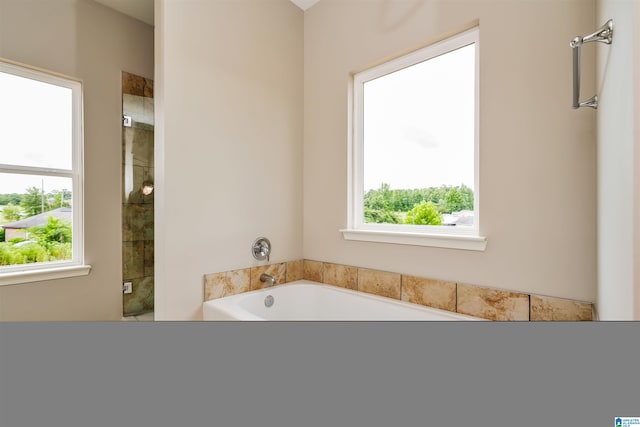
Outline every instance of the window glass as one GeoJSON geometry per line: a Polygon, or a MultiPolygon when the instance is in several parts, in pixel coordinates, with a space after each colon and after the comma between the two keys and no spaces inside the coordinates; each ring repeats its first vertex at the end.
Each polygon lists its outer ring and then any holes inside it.
{"type": "Polygon", "coordinates": [[[475,29],[365,71],[354,76],[354,156],[352,202],[352,228],[371,228],[381,224],[394,227],[416,229],[426,232],[466,233],[477,230],[477,161],[478,157],[477,120],[477,29],[475,29]]]}
{"type": "MultiPolygon", "coordinates": [[[[82,118],[81,86],[79,82],[30,68],[0,61],[0,273],[12,273],[63,266],[83,264],[82,237],[82,118]]],[[[1,284],[6,284],[4,277],[1,284]]]]}
{"type": "Polygon", "coordinates": [[[1,163],[5,164],[63,169],[72,169],[72,111],[72,89],[2,72],[0,72],[0,141],[1,163]]]}

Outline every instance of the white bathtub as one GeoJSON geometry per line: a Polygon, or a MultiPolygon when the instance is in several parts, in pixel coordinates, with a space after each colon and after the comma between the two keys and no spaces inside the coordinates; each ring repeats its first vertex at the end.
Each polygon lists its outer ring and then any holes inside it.
{"type": "Polygon", "coordinates": [[[304,321],[417,321],[484,320],[478,318],[373,295],[329,285],[305,280],[285,284],[203,302],[203,320],[304,321]],[[273,305],[267,306],[270,300],[273,305]]]}

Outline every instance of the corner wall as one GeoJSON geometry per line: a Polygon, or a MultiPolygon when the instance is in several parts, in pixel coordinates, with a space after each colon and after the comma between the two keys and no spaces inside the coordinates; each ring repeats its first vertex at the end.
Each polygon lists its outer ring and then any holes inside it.
{"type": "Polygon", "coordinates": [[[201,318],[205,274],[259,265],[251,254],[251,245],[257,237],[266,236],[272,243],[271,263],[302,258],[302,238],[303,12],[288,0],[181,1],[173,0],[156,0],[157,55],[156,108],[160,115],[156,117],[156,299],[155,312],[157,320],[188,320],[201,318]]]}
{"type": "MultiPolygon", "coordinates": [[[[640,193],[636,185],[634,193],[634,252],[636,255],[634,258],[634,277],[633,286],[634,292],[634,320],[640,320],[640,255],[640,224],[640,193]]],[[[640,43],[635,43],[634,50],[634,79],[633,83],[634,89],[634,104],[636,112],[640,112],[640,78],[638,77],[640,72],[640,43]]],[[[640,124],[636,121],[634,125],[634,183],[640,183],[640,124]]],[[[634,40],[640,40],[640,5],[636,2],[634,6],[633,14],[634,18],[634,40]]]]}
{"type": "MultiPolygon", "coordinates": [[[[406,1],[323,0],[305,12],[304,195],[304,258],[405,273],[410,275],[592,302],[596,299],[596,204],[595,111],[572,111],[572,69],[570,40],[577,35],[592,32],[595,20],[595,2],[582,0],[552,1],[458,0],[406,1]],[[351,73],[426,44],[447,33],[464,28],[476,20],[480,20],[480,185],[481,233],[489,239],[486,252],[479,252],[346,241],[338,230],[347,227],[347,196],[348,82],[351,73]]],[[[585,49],[582,60],[584,94],[594,91],[594,53],[585,49]]]]}
{"type": "Polygon", "coordinates": [[[614,21],[614,32],[612,44],[599,46],[597,59],[599,108],[597,113],[598,121],[598,286],[598,312],[601,320],[640,320],[639,298],[640,290],[640,269],[638,265],[640,253],[640,206],[637,183],[640,171],[638,123],[638,114],[640,103],[640,94],[638,90],[638,61],[640,57],[637,28],[640,24],[637,2],[627,1],[597,0],[597,28],[609,19],[614,21]]]}
{"type": "Polygon", "coordinates": [[[83,79],[84,102],[85,242],[86,263],[93,266],[88,276],[0,287],[0,321],[13,321],[120,320],[122,315],[121,242],[121,186],[120,182],[121,146],[121,71],[125,70],[144,76],[153,77],[153,28],[89,0],[0,0],[0,56],[5,58],[83,79]]]}

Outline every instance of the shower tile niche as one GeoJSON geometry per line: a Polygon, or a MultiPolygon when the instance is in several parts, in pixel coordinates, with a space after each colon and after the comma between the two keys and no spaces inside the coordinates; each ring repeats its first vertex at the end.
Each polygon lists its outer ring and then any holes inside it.
{"type": "Polygon", "coordinates": [[[153,80],[122,71],[122,107],[123,111],[122,144],[122,233],[123,282],[132,282],[132,293],[123,295],[123,316],[130,316],[153,311],[154,307],[154,154],[154,113],[153,80]]]}

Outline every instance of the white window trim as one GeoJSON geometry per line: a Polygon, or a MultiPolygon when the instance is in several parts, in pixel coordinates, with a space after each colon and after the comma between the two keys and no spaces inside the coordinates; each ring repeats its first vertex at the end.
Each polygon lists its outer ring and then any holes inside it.
{"type": "Polygon", "coordinates": [[[353,75],[349,92],[350,114],[349,121],[351,130],[348,141],[348,209],[347,228],[340,230],[345,240],[351,240],[469,250],[484,251],[487,244],[487,238],[480,235],[479,182],[479,62],[479,28],[475,27],[426,47],[359,73],[353,75]],[[473,227],[465,228],[434,226],[371,224],[364,222],[363,191],[363,121],[362,117],[363,105],[362,87],[366,82],[468,45],[475,43],[476,60],[475,65],[475,116],[474,167],[475,171],[474,206],[475,215],[473,227]]]}
{"type": "Polygon", "coordinates": [[[42,267],[36,270],[15,272],[8,272],[0,274],[0,286],[10,285],[14,285],[32,282],[84,276],[89,274],[91,267],[90,265],[78,265],[70,266],[68,263],[63,266],[49,266],[47,269],[42,267]]]}
{"type": "Polygon", "coordinates": [[[73,219],[72,233],[73,251],[72,260],[52,262],[21,264],[9,266],[1,266],[0,271],[0,286],[18,284],[46,280],[75,277],[89,274],[91,266],[85,264],[84,253],[84,211],[83,166],[84,160],[83,149],[84,145],[83,136],[83,98],[82,81],[78,79],[5,59],[0,57],[0,71],[6,72],[26,78],[60,86],[72,89],[72,104],[73,108],[72,117],[73,124],[72,161],[72,170],[67,170],[10,165],[0,165],[0,172],[71,177],[73,185],[72,189],[73,205],[72,213],[73,219]]]}

